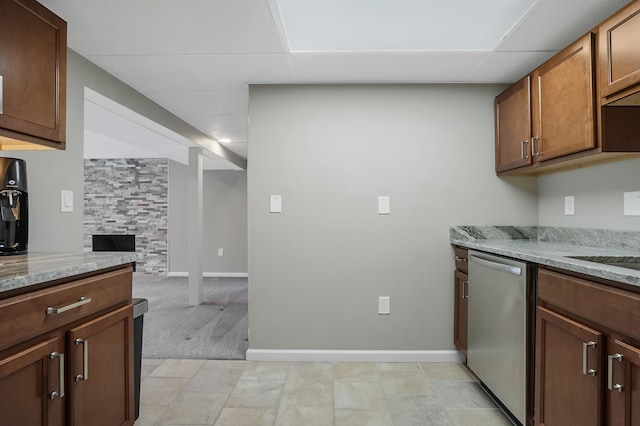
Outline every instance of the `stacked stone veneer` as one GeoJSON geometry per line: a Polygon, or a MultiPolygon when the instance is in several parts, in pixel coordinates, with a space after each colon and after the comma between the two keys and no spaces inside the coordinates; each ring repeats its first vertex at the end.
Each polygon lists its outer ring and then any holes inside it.
{"type": "Polygon", "coordinates": [[[136,250],[138,257],[136,269],[138,273],[157,275],[166,275],[168,266],[167,255],[168,248],[167,235],[168,211],[168,159],[86,159],[84,167],[84,246],[87,251],[92,250],[92,234],[135,234],[136,250]]]}

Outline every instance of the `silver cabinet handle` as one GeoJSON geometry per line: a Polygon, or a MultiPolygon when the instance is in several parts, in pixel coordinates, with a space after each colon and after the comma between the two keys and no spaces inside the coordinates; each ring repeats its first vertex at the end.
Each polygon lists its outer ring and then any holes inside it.
{"type": "Polygon", "coordinates": [[[521,155],[522,159],[527,160],[529,159],[529,156],[525,153],[528,153],[528,149],[527,151],[526,146],[528,144],[528,140],[523,140],[521,143],[521,155]]]}
{"type": "Polygon", "coordinates": [[[65,375],[64,370],[65,359],[64,354],[57,352],[52,352],[50,355],[50,359],[59,358],[59,391],[54,391],[50,393],[49,398],[52,400],[56,398],[62,398],[65,396],[64,387],[64,379],[65,375]]]}
{"type": "Polygon", "coordinates": [[[596,370],[592,369],[588,369],[587,364],[588,357],[587,352],[587,348],[589,347],[596,348],[596,342],[592,341],[588,341],[590,342],[583,342],[583,374],[595,376],[596,374],[596,370]]]}
{"type": "Polygon", "coordinates": [[[464,299],[468,299],[469,295],[468,294],[468,281],[463,281],[462,284],[462,298],[464,299]]]}
{"type": "Polygon", "coordinates": [[[462,258],[458,256],[455,256],[454,259],[455,261],[466,262],[467,262],[467,259],[466,258],[462,258]]]}
{"type": "Polygon", "coordinates": [[[3,77],[4,76],[0,75],[0,114],[3,114],[3,77]]]}
{"type": "Polygon", "coordinates": [[[615,359],[622,363],[623,359],[623,354],[617,353],[612,355],[608,355],[608,389],[611,391],[615,390],[618,392],[623,392],[623,386],[619,384],[613,384],[613,360],[615,359]]]}
{"type": "Polygon", "coordinates": [[[539,157],[540,154],[539,145],[540,138],[538,137],[532,137],[531,140],[531,149],[532,157],[539,157]]]}
{"type": "Polygon", "coordinates": [[[75,345],[77,346],[81,344],[83,345],[83,374],[79,374],[74,377],[74,379],[76,382],[88,380],[88,353],[89,347],[88,349],[89,344],[88,340],[84,339],[77,338],[75,341],[75,345]]]}
{"type": "Polygon", "coordinates": [[[49,307],[47,308],[46,313],[47,315],[56,314],[57,314],[73,309],[89,303],[91,302],[91,298],[84,297],[80,297],[79,301],[73,303],[59,308],[49,307]]]}

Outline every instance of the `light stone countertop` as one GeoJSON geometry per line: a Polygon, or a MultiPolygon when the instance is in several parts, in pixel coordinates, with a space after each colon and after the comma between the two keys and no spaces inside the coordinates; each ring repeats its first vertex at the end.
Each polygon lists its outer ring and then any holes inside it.
{"type": "MultiPolygon", "coordinates": [[[[479,233],[472,237],[466,232],[459,232],[460,228],[467,232],[471,227],[452,227],[450,240],[451,244],[534,263],[544,265],[640,287],[640,270],[607,265],[568,257],[573,256],[621,257],[634,261],[640,261],[640,249],[636,246],[633,235],[626,233],[614,232],[610,233],[611,239],[606,241],[606,237],[594,238],[590,242],[594,245],[589,245],[589,240],[578,238],[574,241],[569,238],[563,237],[564,241],[553,241],[553,238],[545,239],[535,238],[525,239],[521,238],[522,232],[506,232],[515,236],[511,240],[509,235],[492,235],[488,239],[477,238],[489,233],[479,233]]],[[[548,228],[544,228],[545,233],[554,232],[548,228]]],[[[576,233],[581,230],[571,230],[576,233]]],[[[606,234],[601,231],[599,235],[606,234]]],[[[527,228],[528,232],[533,228],[527,228]]]]}
{"type": "Polygon", "coordinates": [[[135,262],[137,258],[136,254],[132,252],[76,252],[72,253],[42,252],[34,252],[22,255],[0,256],[0,298],[2,292],[18,289],[55,280],[72,277],[78,275],[135,262]]]}

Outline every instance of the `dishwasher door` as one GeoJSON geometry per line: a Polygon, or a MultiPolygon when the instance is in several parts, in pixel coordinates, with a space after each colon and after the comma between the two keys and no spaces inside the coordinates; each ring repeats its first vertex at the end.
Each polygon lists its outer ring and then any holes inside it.
{"type": "Polygon", "coordinates": [[[468,315],[468,342],[467,365],[484,384],[521,423],[525,425],[526,407],[526,282],[526,264],[515,260],[470,250],[469,256],[468,315]]]}

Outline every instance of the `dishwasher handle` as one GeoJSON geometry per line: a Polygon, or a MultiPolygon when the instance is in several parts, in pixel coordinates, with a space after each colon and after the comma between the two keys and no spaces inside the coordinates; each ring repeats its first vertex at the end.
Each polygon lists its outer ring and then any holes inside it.
{"type": "Polygon", "coordinates": [[[475,255],[470,255],[470,260],[485,267],[519,276],[522,275],[522,268],[502,263],[489,260],[479,257],[475,255]]]}

